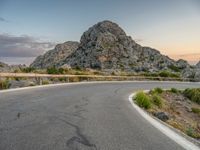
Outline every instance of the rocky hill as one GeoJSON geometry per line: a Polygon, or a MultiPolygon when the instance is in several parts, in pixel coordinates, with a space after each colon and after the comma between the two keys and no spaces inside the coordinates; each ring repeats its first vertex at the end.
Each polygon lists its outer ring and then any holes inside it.
{"type": "Polygon", "coordinates": [[[26,67],[25,65],[9,65],[2,62],[0,62],[0,72],[16,72],[14,71],[19,70],[23,68],[27,68],[26,67]]]}
{"type": "Polygon", "coordinates": [[[108,21],[104,21],[97,24],[90,28],[82,35],[78,49],[75,51],[60,64],[67,64],[73,67],[88,68],[104,70],[120,70],[132,72],[149,71],[151,72],[174,68],[177,67],[181,69],[188,67],[190,65],[186,61],[180,60],[176,62],[168,57],[163,55],[157,50],[153,49],[149,47],[143,47],[135,42],[130,36],[127,36],[125,32],[115,23],[108,21]]]}
{"type": "Polygon", "coordinates": [[[56,45],[56,47],[54,49],[47,52],[43,55],[37,57],[34,61],[30,66],[36,68],[40,69],[41,68],[46,68],[54,66],[58,66],[59,67],[61,62],[63,62],[63,60],[64,60],[72,53],[78,48],[79,43],[77,42],[67,41],[69,42],[64,42],[66,43],[56,45]]]}
{"type": "Polygon", "coordinates": [[[63,44],[56,46],[56,48],[37,58],[36,59],[31,66],[37,68],[44,68],[55,65],[57,67],[68,66],[73,68],[77,67],[82,68],[88,68],[95,69],[103,71],[111,72],[115,71],[138,72],[157,72],[163,70],[170,70],[175,72],[177,71],[182,72],[183,77],[189,77],[188,71],[195,70],[184,60],[180,60],[176,61],[172,59],[167,56],[162,55],[158,50],[153,49],[149,47],[144,47],[138,44],[129,36],[127,36],[123,29],[116,24],[110,21],[104,21],[98,23],[91,27],[85,32],[83,34],[80,41],[80,45],[78,42],[67,42],[63,44]]]}

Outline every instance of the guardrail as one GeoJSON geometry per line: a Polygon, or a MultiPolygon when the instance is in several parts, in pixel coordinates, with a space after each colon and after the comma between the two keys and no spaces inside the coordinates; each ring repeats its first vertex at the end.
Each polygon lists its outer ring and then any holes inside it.
{"type": "Polygon", "coordinates": [[[70,81],[69,79],[74,78],[80,78],[81,82],[83,80],[91,81],[89,80],[96,81],[105,81],[103,80],[109,81],[107,80],[112,81],[112,80],[116,81],[131,80],[129,81],[138,80],[151,80],[168,81],[192,81],[192,79],[188,78],[175,78],[163,77],[159,77],[141,76],[123,76],[107,75],[103,76],[105,75],[70,75],[66,74],[62,75],[44,74],[30,73],[0,73],[0,79],[3,78],[34,78],[40,81],[40,79],[45,78],[65,78],[67,82],[71,82],[70,81]]]}

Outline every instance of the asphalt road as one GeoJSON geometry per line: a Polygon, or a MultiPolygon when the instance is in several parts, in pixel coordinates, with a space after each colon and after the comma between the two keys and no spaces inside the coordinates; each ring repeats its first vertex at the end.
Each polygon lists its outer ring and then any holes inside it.
{"type": "Polygon", "coordinates": [[[183,148],[170,139],[150,124],[143,118],[138,113],[131,105],[128,99],[129,94],[135,90],[148,89],[155,87],[171,88],[172,87],[181,88],[196,87],[200,87],[200,84],[194,83],[188,84],[190,83],[148,82],[122,82],[120,83],[95,83],[83,84],[65,85],[50,87],[36,88],[10,92],[0,93],[0,150],[182,150],[183,148]]]}

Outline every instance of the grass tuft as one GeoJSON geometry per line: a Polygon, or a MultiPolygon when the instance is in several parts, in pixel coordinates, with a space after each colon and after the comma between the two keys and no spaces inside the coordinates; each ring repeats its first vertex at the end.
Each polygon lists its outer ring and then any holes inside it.
{"type": "Polygon", "coordinates": [[[155,94],[152,96],[152,100],[154,104],[160,108],[162,108],[163,104],[163,101],[161,97],[155,94]]]}
{"type": "Polygon", "coordinates": [[[200,104],[200,88],[189,89],[189,88],[185,90],[184,90],[183,94],[192,101],[197,103],[200,104]]]}
{"type": "Polygon", "coordinates": [[[194,108],[193,106],[192,111],[192,112],[200,115],[200,109],[198,108],[194,108]]]}
{"type": "Polygon", "coordinates": [[[170,92],[174,93],[178,93],[179,91],[175,88],[171,88],[170,92]]]}
{"type": "Polygon", "coordinates": [[[146,109],[150,109],[151,107],[151,101],[149,96],[143,92],[138,92],[136,95],[135,100],[137,104],[141,107],[146,109]]]}

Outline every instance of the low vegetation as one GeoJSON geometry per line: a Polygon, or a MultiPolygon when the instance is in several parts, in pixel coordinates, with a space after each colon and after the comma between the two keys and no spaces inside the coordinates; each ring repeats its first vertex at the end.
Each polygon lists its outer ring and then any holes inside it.
{"type": "Polygon", "coordinates": [[[0,90],[4,89],[8,89],[9,87],[9,79],[2,79],[4,80],[0,80],[0,90]]]}
{"type": "Polygon", "coordinates": [[[190,100],[199,104],[200,104],[200,88],[189,89],[189,88],[185,90],[183,91],[185,92],[183,92],[186,97],[190,99],[190,100]]]}
{"type": "Polygon", "coordinates": [[[161,94],[163,91],[163,89],[159,87],[153,89],[149,92],[152,94],[161,94]]]}
{"type": "Polygon", "coordinates": [[[136,95],[135,99],[137,104],[141,107],[146,109],[150,109],[151,107],[151,101],[148,95],[143,92],[138,92],[136,95]]]}
{"type": "Polygon", "coordinates": [[[158,87],[153,89],[148,93],[140,92],[139,91],[136,95],[133,100],[141,107],[143,108],[152,115],[165,122],[183,132],[189,136],[196,139],[200,141],[200,102],[199,104],[200,96],[200,89],[198,88],[179,90],[175,88],[171,88],[170,90],[164,90],[158,87]]]}
{"type": "Polygon", "coordinates": [[[180,91],[175,88],[171,88],[170,92],[171,91],[173,93],[178,93],[180,91]]]}
{"type": "Polygon", "coordinates": [[[165,70],[165,71],[158,72],[156,73],[152,73],[148,72],[141,74],[148,77],[156,77],[171,78],[181,78],[180,73],[174,73],[170,71],[165,70]]]}
{"type": "Polygon", "coordinates": [[[160,108],[162,108],[163,104],[163,102],[162,98],[158,95],[154,94],[152,97],[152,102],[157,106],[160,108]]]}
{"type": "Polygon", "coordinates": [[[193,106],[192,111],[192,112],[200,115],[200,108],[194,108],[193,106]]]}

